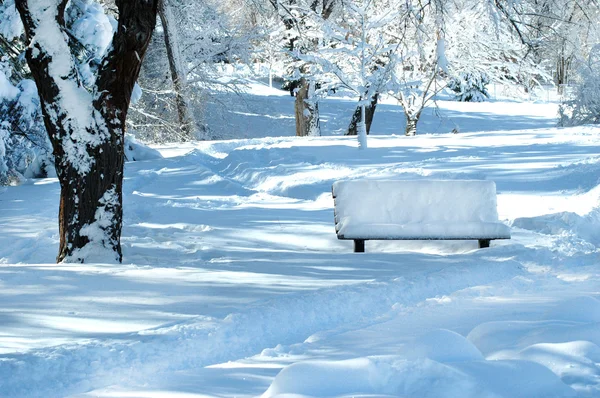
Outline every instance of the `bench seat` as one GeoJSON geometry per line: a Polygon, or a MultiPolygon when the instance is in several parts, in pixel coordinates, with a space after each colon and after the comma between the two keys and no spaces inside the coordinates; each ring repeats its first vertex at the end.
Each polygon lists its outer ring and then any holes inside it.
{"type": "Polygon", "coordinates": [[[510,239],[510,228],[506,225],[501,223],[483,222],[470,222],[459,224],[441,224],[430,223],[426,224],[414,223],[400,225],[396,224],[388,224],[378,223],[354,225],[350,222],[338,230],[338,239],[386,240],[458,240],[481,239],[510,239]]]}

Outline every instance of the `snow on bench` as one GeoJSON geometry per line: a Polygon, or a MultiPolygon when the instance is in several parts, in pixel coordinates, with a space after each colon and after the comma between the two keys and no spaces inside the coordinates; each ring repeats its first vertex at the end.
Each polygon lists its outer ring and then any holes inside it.
{"type": "Polygon", "coordinates": [[[495,183],[491,181],[467,180],[353,180],[334,182],[333,187],[335,226],[338,239],[354,240],[355,252],[364,252],[364,240],[463,240],[478,239],[480,248],[489,247],[490,241],[496,239],[510,239],[510,228],[498,220],[495,183]]]}

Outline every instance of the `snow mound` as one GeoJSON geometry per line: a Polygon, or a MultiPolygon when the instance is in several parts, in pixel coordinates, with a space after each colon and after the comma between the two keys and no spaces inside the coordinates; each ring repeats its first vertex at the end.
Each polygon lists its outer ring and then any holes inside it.
{"type": "Polygon", "coordinates": [[[492,397],[484,393],[470,377],[452,368],[430,360],[410,361],[397,357],[366,357],[339,361],[310,361],[295,363],[283,369],[277,376],[262,398],[281,397],[329,397],[359,395],[374,395],[424,397],[492,397]]]}
{"type": "Polygon", "coordinates": [[[600,233],[598,228],[600,221],[599,213],[596,209],[584,217],[572,212],[563,212],[533,217],[527,217],[517,218],[512,222],[511,226],[548,235],[574,235],[587,241],[594,244],[600,244],[600,233]]]}
{"type": "Polygon", "coordinates": [[[516,353],[538,344],[553,344],[568,343],[574,341],[587,341],[596,345],[600,345],[600,329],[597,325],[600,321],[600,301],[592,297],[584,296],[561,301],[545,313],[541,321],[500,321],[483,323],[474,328],[467,337],[484,355],[498,359],[520,358],[516,353]]]}
{"type": "MultiPolygon", "coordinates": [[[[534,362],[518,360],[488,360],[486,361],[474,361],[455,363],[453,367],[478,381],[480,386],[488,392],[487,396],[513,398],[565,398],[578,396],[575,390],[563,383],[559,377],[546,367],[534,362]]],[[[441,397],[449,397],[442,393],[441,397]]]]}
{"type": "Polygon", "coordinates": [[[484,358],[480,351],[469,341],[464,337],[459,334],[449,330],[441,329],[437,329],[429,332],[415,340],[410,352],[415,356],[420,357],[425,357],[440,362],[449,362],[470,361],[483,360],[484,358]]]}
{"type": "MultiPolygon", "coordinates": [[[[590,363],[600,363],[600,347],[597,345],[588,341],[571,341],[573,342],[559,343],[543,343],[530,346],[520,352],[521,359],[525,359],[541,363],[539,358],[543,357],[560,356],[564,358],[571,357],[571,358],[582,357],[588,357],[590,363]]],[[[551,365],[556,361],[546,361],[545,366],[551,368],[551,365]]]]}
{"type": "Polygon", "coordinates": [[[514,356],[519,359],[535,362],[546,367],[561,378],[565,383],[569,384],[583,396],[587,395],[592,396],[598,396],[600,393],[600,349],[597,345],[587,341],[574,341],[565,343],[549,344],[550,343],[531,345],[514,356]]]}
{"type": "MultiPolygon", "coordinates": [[[[533,344],[517,352],[509,349],[497,352],[488,358],[494,362],[503,362],[509,360],[517,360],[523,363],[535,363],[546,368],[561,379],[564,384],[568,385],[577,392],[578,397],[596,397],[600,395],[600,348],[597,344],[583,340],[575,340],[558,343],[541,343],[533,344]]],[[[535,331],[540,332],[541,328],[535,331]]],[[[555,331],[560,332],[560,328],[555,331]]]]}
{"type": "Polygon", "coordinates": [[[160,152],[143,144],[138,141],[131,135],[126,135],[125,142],[125,153],[127,161],[138,161],[158,159],[163,158],[160,152]]]}
{"type": "Polygon", "coordinates": [[[595,322],[600,322],[600,300],[589,296],[582,296],[560,302],[557,306],[546,312],[543,318],[550,320],[555,319],[569,321],[590,323],[595,322]]]}
{"type": "Polygon", "coordinates": [[[450,364],[443,364],[429,359],[411,360],[395,356],[369,357],[338,361],[308,361],[295,363],[283,369],[276,377],[262,398],[285,397],[343,397],[360,395],[379,396],[465,398],[515,398],[520,397],[525,398],[574,397],[576,393],[547,368],[537,363],[528,361],[469,361],[450,364]]]}

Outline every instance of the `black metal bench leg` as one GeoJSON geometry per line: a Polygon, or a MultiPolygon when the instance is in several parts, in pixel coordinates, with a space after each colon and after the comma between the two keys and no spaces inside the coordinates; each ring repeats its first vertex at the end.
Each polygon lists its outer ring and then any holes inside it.
{"type": "Polygon", "coordinates": [[[354,252],[357,253],[364,253],[365,251],[365,240],[357,239],[355,240],[354,241],[354,252]]]}
{"type": "Polygon", "coordinates": [[[491,240],[489,239],[480,239],[479,241],[478,239],[479,247],[480,248],[489,248],[491,240]]]}

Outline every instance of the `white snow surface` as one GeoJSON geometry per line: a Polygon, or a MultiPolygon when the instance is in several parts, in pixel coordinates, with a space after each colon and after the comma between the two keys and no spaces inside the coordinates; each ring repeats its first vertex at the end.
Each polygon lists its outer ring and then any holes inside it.
{"type": "Polygon", "coordinates": [[[0,69],[0,100],[5,100],[10,101],[16,98],[20,91],[14,86],[12,84],[8,79],[4,73],[0,69]]]}
{"type": "Polygon", "coordinates": [[[114,32],[109,18],[105,13],[103,5],[87,0],[79,3],[82,14],[74,23],[72,27],[73,34],[78,38],[83,45],[87,46],[91,46],[95,48],[95,54],[100,57],[104,55],[112,41],[114,32]]]}
{"type": "Polygon", "coordinates": [[[465,180],[381,180],[364,179],[360,180],[338,181],[333,184],[333,193],[335,199],[337,234],[347,239],[358,238],[369,239],[410,239],[503,238],[510,238],[510,229],[498,221],[495,183],[491,181],[465,180]]]}
{"type": "Polygon", "coordinates": [[[228,102],[228,124],[212,124],[248,135],[246,139],[166,145],[156,148],[163,156],[126,164],[124,191],[123,264],[53,264],[59,240],[57,226],[59,187],[56,179],[32,180],[19,186],[0,188],[0,397],[310,397],[600,397],[600,274],[599,269],[600,127],[554,128],[555,104],[499,102],[478,104],[438,102],[448,119],[440,121],[431,109],[424,111],[421,136],[392,135],[402,131],[401,109],[389,102],[377,107],[368,149],[359,152],[355,138],[337,136],[355,108],[355,100],[329,99],[320,105],[325,137],[295,138],[293,127],[293,99],[257,84],[242,102],[228,102]],[[368,241],[366,254],[352,254],[352,242],[336,239],[331,188],[335,180],[484,180],[496,182],[498,220],[511,227],[512,240],[494,241],[489,249],[478,250],[476,241],[368,241]],[[449,134],[451,124],[459,125],[461,134],[449,134]]]}
{"type": "Polygon", "coordinates": [[[21,21],[20,16],[16,8],[13,0],[4,0],[0,6],[0,34],[6,39],[10,41],[19,36],[24,32],[24,29],[21,21]]]}

